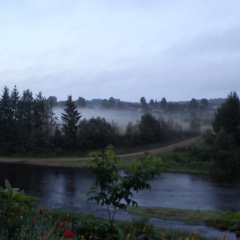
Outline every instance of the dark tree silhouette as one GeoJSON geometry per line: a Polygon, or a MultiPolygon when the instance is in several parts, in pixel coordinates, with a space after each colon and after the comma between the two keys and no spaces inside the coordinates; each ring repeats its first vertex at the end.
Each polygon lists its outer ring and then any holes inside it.
{"type": "Polygon", "coordinates": [[[79,97],[77,101],[76,102],[77,106],[83,108],[87,107],[86,106],[86,101],[83,97],[79,97]]]}
{"type": "Polygon", "coordinates": [[[11,133],[13,125],[13,112],[11,104],[11,100],[9,90],[7,87],[4,87],[3,93],[0,100],[0,140],[1,148],[2,148],[4,152],[8,152],[10,150],[11,146],[12,135],[11,133]]]}
{"type": "Polygon", "coordinates": [[[145,97],[141,97],[140,101],[142,109],[142,111],[146,112],[147,110],[148,112],[148,105],[146,101],[145,97]]]}
{"type": "Polygon", "coordinates": [[[160,141],[162,137],[162,129],[159,122],[153,115],[149,113],[145,113],[144,116],[143,114],[139,123],[139,131],[141,140],[145,143],[156,142],[160,141]]]}
{"type": "Polygon", "coordinates": [[[19,115],[19,119],[18,123],[19,129],[19,133],[21,137],[21,145],[28,148],[31,148],[32,144],[33,136],[33,108],[34,100],[32,92],[28,89],[26,90],[24,90],[22,95],[20,99],[18,111],[19,115]]]}
{"type": "Polygon", "coordinates": [[[75,149],[76,147],[76,141],[77,137],[78,125],[77,125],[81,117],[80,113],[79,113],[73,100],[72,101],[72,96],[70,95],[67,100],[65,104],[66,107],[64,109],[65,113],[64,114],[63,112],[61,117],[63,122],[63,128],[62,128],[64,136],[64,147],[68,150],[75,149]]]}
{"type": "Polygon", "coordinates": [[[81,148],[88,149],[104,149],[109,145],[113,145],[114,147],[116,142],[117,136],[117,130],[119,130],[109,123],[103,118],[98,117],[96,118],[92,118],[88,120],[85,119],[80,122],[79,127],[79,138],[78,136],[79,141],[78,142],[81,148]]]}
{"type": "Polygon", "coordinates": [[[240,101],[238,96],[236,92],[231,92],[228,96],[226,100],[216,111],[214,120],[212,124],[213,129],[215,133],[219,133],[222,128],[225,131],[227,135],[231,135],[234,139],[240,148],[240,101]]]}
{"type": "Polygon", "coordinates": [[[163,97],[160,103],[162,109],[166,109],[168,103],[167,102],[167,101],[165,97],[163,97]]]}

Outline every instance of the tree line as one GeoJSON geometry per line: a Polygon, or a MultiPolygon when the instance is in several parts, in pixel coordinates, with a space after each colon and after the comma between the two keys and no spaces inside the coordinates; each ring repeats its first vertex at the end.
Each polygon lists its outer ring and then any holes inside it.
{"type": "MultiPolygon", "coordinates": [[[[203,98],[199,100],[192,98],[191,100],[187,101],[175,102],[169,101],[164,97],[159,101],[151,99],[148,102],[145,97],[141,97],[139,102],[130,102],[122,101],[111,96],[109,99],[97,99],[87,100],[83,97],[79,97],[75,102],[76,106],[80,108],[91,107],[89,108],[95,107],[105,109],[111,109],[122,110],[133,109],[137,110],[141,109],[144,112],[150,112],[156,110],[160,110],[166,113],[187,113],[198,112],[202,113],[215,108],[221,105],[226,99],[221,98],[217,99],[209,99],[203,98]]],[[[54,102],[54,105],[61,107],[65,105],[65,101],[57,101],[57,98],[55,96],[51,96],[54,102]]]]}
{"type": "Polygon", "coordinates": [[[50,98],[48,101],[40,92],[34,97],[32,92],[28,89],[23,91],[21,96],[16,86],[15,86],[11,92],[7,87],[4,87],[2,95],[0,99],[0,150],[2,154],[14,152],[28,152],[43,147],[50,148],[53,143],[52,141],[56,127],[56,118],[53,109],[53,103],[50,98]]]}
{"type": "Polygon", "coordinates": [[[0,100],[0,155],[6,155],[13,154],[30,155],[55,152],[61,153],[71,151],[76,153],[85,152],[88,150],[97,150],[106,148],[110,144],[116,147],[122,147],[126,148],[133,146],[151,143],[164,142],[175,138],[179,138],[190,133],[182,130],[180,126],[169,121],[167,122],[162,119],[157,119],[151,113],[146,113],[142,116],[141,120],[135,123],[129,123],[125,132],[121,133],[116,123],[109,123],[103,118],[98,117],[87,120],[83,119],[77,108],[76,102],[72,100],[72,96],[68,96],[64,104],[63,114],[61,114],[62,124],[59,124],[54,112],[54,107],[56,103],[56,97],[45,98],[40,91],[35,97],[29,89],[25,90],[20,94],[16,86],[10,91],[8,87],[4,87],[0,100]]]}

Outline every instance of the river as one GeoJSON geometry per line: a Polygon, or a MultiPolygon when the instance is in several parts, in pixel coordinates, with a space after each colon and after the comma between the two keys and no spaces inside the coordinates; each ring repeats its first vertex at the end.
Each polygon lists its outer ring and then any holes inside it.
{"type": "MultiPolygon", "coordinates": [[[[106,209],[102,208],[93,202],[87,202],[87,192],[94,179],[86,170],[70,168],[48,167],[36,166],[20,164],[8,164],[0,163],[0,185],[3,186],[5,178],[9,180],[13,187],[18,187],[25,190],[27,194],[37,196],[40,200],[38,206],[46,208],[57,208],[75,210],[84,213],[97,215],[106,217],[106,209]]],[[[227,182],[222,179],[217,179],[210,176],[199,174],[162,173],[161,176],[150,181],[151,189],[142,191],[134,195],[134,200],[138,202],[139,206],[156,206],[167,208],[175,208],[201,210],[225,210],[238,211],[240,206],[240,180],[227,182]]],[[[122,219],[129,220],[130,216],[126,212],[122,212],[117,218],[122,219]]],[[[151,221],[156,223],[157,220],[151,219],[151,221]]],[[[181,229],[185,227],[180,225],[181,229]]],[[[163,223],[168,223],[168,220],[163,223]]]]}

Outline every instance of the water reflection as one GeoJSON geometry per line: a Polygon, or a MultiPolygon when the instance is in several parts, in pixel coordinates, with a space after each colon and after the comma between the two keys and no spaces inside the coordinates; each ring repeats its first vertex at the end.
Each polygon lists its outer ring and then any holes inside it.
{"type": "MultiPolygon", "coordinates": [[[[134,198],[138,202],[140,206],[155,206],[172,208],[210,210],[239,210],[240,196],[240,186],[239,181],[229,183],[223,182],[206,175],[181,174],[175,173],[162,173],[160,177],[150,181],[152,187],[151,191],[145,190],[135,194],[134,198]]],[[[100,211],[98,207],[95,203],[88,203],[86,194],[94,179],[86,170],[74,169],[68,168],[68,169],[52,167],[45,167],[16,164],[0,164],[0,184],[3,185],[6,178],[10,181],[13,187],[18,187],[25,190],[28,194],[34,195],[40,198],[39,206],[73,209],[79,209],[88,213],[100,211]]]]}

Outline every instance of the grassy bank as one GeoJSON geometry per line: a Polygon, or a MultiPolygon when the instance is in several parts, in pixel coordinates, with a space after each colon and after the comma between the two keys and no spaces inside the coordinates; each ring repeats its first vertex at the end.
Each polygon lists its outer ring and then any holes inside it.
{"type": "MultiPolygon", "coordinates": [[[[159,150],[159,152],[151,153],[150,149],[144,152],[142,148],[141,154],[134,156],[126,156],[122,157],[120,154],[120,158],[118,162],[118,168],[123,169],[127,167],[134,159],[144,159],[148,155],[161,159],[162,161],[161,171],[168,172],[173,172],[196,173],[205,173],[209,174],[211,169],[212,169],[213,163],[204,160],[204,155],[206,151],[200,143],[195,143],[187,146],[175,147],[168,149],[159,150]],[[203,155],[200,159],[199,160],[199,155],[203,155]]],[[[57,157],[53,162],[50,157],[49,163],[54,166],[69,167],[86,168],[89,160],[85,160],[80,158],[74,161],[70,158],[65,160],[61,159],[58,161],[57,157]]]]}
{"type": "MultiPolygon", "coordinates": [[[[155,153],[151,153],[149,149],[144,152],[143,149],[140,155],[134,156],[121,156],[118,162],[118,168],[123,169],[127,167],[134,159],[144,159],[147,155],[151,155],[155,158],[161,159],[162,161],[161,172],[173,172],[192,173],[196,173],[211,174],[214,165],[213,161],[206,161],[208,158],[209,150],[206,146],[201,143],[201,138],[199,141],[185,146],[175,147],[169,149],[165,149],[161,151],[156,151],[155,153]]],[[[86,168],[89,161],[84,160],[72,161],[62,161],[61,158],[58,162],[56,158],[56,161],[52,162],[51,165],[58,166],[67,167],[71,167],[86,168]]]]}
{"type": "MultiPolygon", "coordinates": [[[[161,171],[168,172],[200,173],[205,173],[210,174],[213,164],[213,163],[205,160],[206,154],[208,154],[208,150],[201,143],[201,139],[197,137],[197,140],[193,140],[193,142],[182,144],[184,142],[175,142],[167,143],[171,145],[155,145],[155,144],[134,149],[136,155],[133,155],[125,149],[126,150],[120,153],[128,153],[129,156],[124,155],[124,157],[119,154],[118,149],[113,149],[120,157],[118,163],[118,169],[124,169],[135,159],[144,159],[147,155],[151,155],[155,158],[161,159],[162,161],[161,171]],[[159,149],[154,151],[150,149],[159,149]]],[[[19,158],[19,162],[25,162],[29,164],[43,165],[50,166],[68,167],[81,168],[87,168],[89,160],[85,157],[81,156],[68,156],[62,155],[61,157],[47,156],[40,158],[19,158]]],[[[9,158],[4,158],[5,162],[11,162],[9,158]]],[[[17,158],[13,158],[14,162],[18,160],[17,158]]]]}
{"type": "Polygon", "coordinates": [[[79,213],[60,210],[49,210],[41,209],[38,211],[30,211],[32,212],[18,211],[14,216],[3,219],[1,217],[0,226],[1,233],[0,238],[2,240],[12,239],[23,240],[61,240],[69,238],[73,240],[79,239],[83,240],[92,239],[118,240],[137,239],[142,240],[146,239],[151,240],[184,240],[191,239],[208,240],[208,238],[198,235],[197,232],[192,233],[161,228],[155,228],[145,220],[128,222],[116,221],[113,229],[109,229],[109,224],[105,219],[99,218],[93,216],[83,215],[79,213]]]}
{"type": "Polygon", "coordinates": [[[240,218],[240,212],[235,213],[233,212],[211,211],[194,210],[182,209],[174,209],[155,207],[133,207],[128,209],[129,212],[133,214],[139,215],[146,218],[150,218],[151,217],[164,219],[168,220],[184,222],[184,223],[196,225],[204,225],[209,226],[223,230],[228,230],[237,231],[236,227],[240,229],[240,218]]]}

